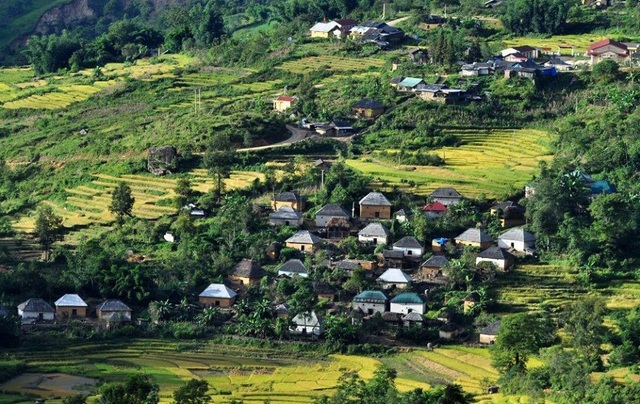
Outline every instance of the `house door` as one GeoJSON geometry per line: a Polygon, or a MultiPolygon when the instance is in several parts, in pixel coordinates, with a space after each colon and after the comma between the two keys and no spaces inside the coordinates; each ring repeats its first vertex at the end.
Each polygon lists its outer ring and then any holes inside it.
{"type": "Polygon", "coordinates": [[[377,238],[373,238],[373,244],[376,245],[377,245],[377,238]]]}
{"type": "Polygon", "coordinates": [[[77,315],[77,309],[72,309],[72,317],[76,317],[77,315]]]}
{"type": "Polygon", "coordinates": [[[379,218],[380,216],[380,212],[375,212],[374,215],[375,218],[379,218]]]}
{"type": "Polygon", "coordinates": [[[215,302],[215,306],[220,306],[220,301],[216,300],[215,302]]]}
{"type": "Polygon", "coordinates": [[[372,308],[369,308],[367,311],[368,314],[371,315],[375,312],[374,311],[372,308]]]}
{"type": "Polygon", "coordinates": [[[43,320],[44,316],[43,313],[38,313],[38,318],[39,320],[43,320]]]}
{"type": "Polygon", "coordinates": [[[511,242],[513,243],[510,243],[512,248],[516,247],[515,246],[514,244],[516,243],[511,242]]]}
{"type": "Polygon", "coordinates": [[[303,245],[300,246],[300,251],[304,252],[305,250],[305,246],[303,245]]]}
{"type": "Polygon", "coordinates": [[[288,226],[290,225],[289,221],[285,221],[285,225],[288,226]]]}

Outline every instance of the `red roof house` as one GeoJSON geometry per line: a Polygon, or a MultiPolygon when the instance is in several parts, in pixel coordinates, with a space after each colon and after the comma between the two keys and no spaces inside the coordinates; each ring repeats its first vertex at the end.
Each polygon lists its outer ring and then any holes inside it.
{"type": "Polygon", "coordinates": [[[446,212],[447,211],[447,207],[439,201],[436,201],[431,203],[427,204],[423,207],[423,211],[428,218],[435,218],[443,216],[446,212]]]}
{"type": "Polygon", "coordinates": [[[606,59],[612,59],[618,62],[624,62],[629,56],[629,52],[627,46],[624,44],[610,39],[606,39],[590,45],[587,51],[587,55],[591,57],[591,64],[595,64],[606,59]]]}
{"type": "Polygon", "coordinates": [[[293,106],[297,99],[297,98],[298,97],[281,95],[273,101],[273,107],[275,111],[281,112],[285,111],[293,106]]]}

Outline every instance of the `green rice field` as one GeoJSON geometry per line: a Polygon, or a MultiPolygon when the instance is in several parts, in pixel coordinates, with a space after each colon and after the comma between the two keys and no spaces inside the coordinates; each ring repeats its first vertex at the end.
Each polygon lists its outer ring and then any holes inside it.
{"type": "Polygon", "coordinates": [[[448,130],[462,141],[460,147],[444,147],[430,151],[445,159],[445,165],[437,167],[427,166],[399,166],[373,156],[365,158],[347,160],[348,165],[373,178],[373,184],[376,188],[389,191],[393,185],[425,196],[436,188],[447,186],[455,188],[466,197],[476,197],[482,194],[490,198],[499,197],[513,190],[522,188],[531,178],[536,173],[539,161],[551,159],[550,143],[551,137],[547,132],[531,129],[518,130],[448,130]],[[410,186],[407,181],[413,181],[416,186],[410,186]]]}

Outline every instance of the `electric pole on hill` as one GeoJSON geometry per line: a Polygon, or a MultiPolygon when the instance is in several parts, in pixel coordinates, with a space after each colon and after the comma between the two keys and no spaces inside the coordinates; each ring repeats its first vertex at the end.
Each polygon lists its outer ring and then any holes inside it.
{"type": "Polygon", "coordinates": [[[195,89],[194,90],[194,112],[197,116],[201,110],[201,88],[199,87],[195,89]]]}

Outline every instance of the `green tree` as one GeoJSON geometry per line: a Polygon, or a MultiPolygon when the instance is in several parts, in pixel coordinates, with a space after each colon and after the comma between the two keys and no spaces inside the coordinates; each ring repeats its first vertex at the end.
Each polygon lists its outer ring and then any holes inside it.
{"type": "Polygon", "coordinates": [[[77,394],[79,395],[76,395],[64,398],[62,401],[63,404],[86,404],[86,396],[81,394],[77,394]]]}
{"type": "Polygon", "coordinates": [[[526,363],[530,355],[536,354],[541,347],[548,345],[555,339],[555,326],[552,320],[548,314],[539,312],[537,313],[532,312],[528,313],[522,313],[506,316],[501,319],[500,330],[495,343],[492,347],[491,352],[494,364],[497,368],[503,372],[524,372],[526,369],[526,363]]]}
{"type": "Polygon", "coordinates": [[[175,202],[178,209],[182,209],[187,203],[189,203],[193,195],[193,192],[189,178],[185,177],[181,177],[176,181],[176,185],[174,191],[176,194],[175,202]]]}
{"type": "Polygon", "coordinates": [[[603,83],[610,83],[616,81],[618,77],[619,73],[619,64],[615,60],[611,59],[606,59],[601,61],[593,66],[592,73],[593,78],[597,81],[603,83]]]}
{"type": "Polygon", "coordinates": [[[205,404],[210,402],[211,397],[208,393],[209,386],[206,380],[191,379],[191,380],[174,392],[173,396],[175,404],[205,404]]]}
{"type": "Polygon", "coordinates": [[[215,181],[214,196],[219,200],[224,190],[224,185],[223,180],[230,177],[231,173],[231,167],[235,159],[235,155],[229,138],[226,134],[220,133],[215,135],[207,148],[203,160],[203,164],[215,181]]]}
{"type": "Polygon", "coordinates": [[[589,297],[576,302],[569,307],[566,314],[565,325],[566,332],[570,335],[572,345],[575,349],[578,357],[584,358],[585,362],[589,364],[593,370],[597,370],[602,366],[600,358],[601,346],[607,335],[607,329],[604,324],[604,317],[607,312],[606,306],[603,300],[595,297],[589,297]]]}
{"type": "Polygon", "coordinates": [[[124,216],[132,217],[132,211],[135,199],[132,195],[132,191],[128,184],[123,181],[118,184],[112,193],[112,201],[109,210],[116,215],[117,223],[122,224],[124,220],[124,216]]]}
{"type": "Polygon", "coordinates": [[[55,214],[51,206],[42,204],[36,209],[35,232],[37,238],[45,253],[45,260],[48,260],[52,244],[63,239],[63,232],[64,228],[62,224],[62,217],[55,214]]]}

